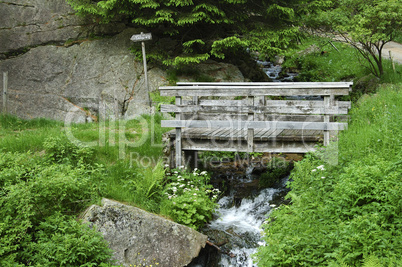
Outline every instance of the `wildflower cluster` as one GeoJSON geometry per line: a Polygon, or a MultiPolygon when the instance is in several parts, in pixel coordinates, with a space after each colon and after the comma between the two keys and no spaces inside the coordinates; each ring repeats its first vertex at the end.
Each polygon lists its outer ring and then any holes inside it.
{"type": "MultiPolygon", "coordinates": [[[[312,172],[316,172],[317,170],[324,171],[325,171],[325,169],[324,165],[321,165],[312,170],[312,172]]],[[[325,179],[325,176],[321,176],[322,179],[325,179]]]]}
{"type": "Polygon", "coordinates": [[[187,172],[182,168],[175,169],[168,173],[168,182],[164,193],[166,198],[164,207],[165,209],[164,213],[177,222],[188,226],[197,229],[209,220],[217,207],[216,201],[220,192],[218,189],[214,189],[209,183],[210,178],[207,172],[196,169],[191,172],[187,172]]]}

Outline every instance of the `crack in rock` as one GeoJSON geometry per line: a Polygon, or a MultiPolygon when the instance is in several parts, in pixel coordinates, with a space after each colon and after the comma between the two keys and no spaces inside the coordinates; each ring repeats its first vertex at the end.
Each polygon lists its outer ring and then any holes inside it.
{"type": "Polygon", "coordinates": [[[35,8],[35,6],[26,4],[22,4],[11,2],[6,2],[4,1],[0,3],[1,5],[1,3],[11,5],[23,7],[30,8],[35,8]]]}

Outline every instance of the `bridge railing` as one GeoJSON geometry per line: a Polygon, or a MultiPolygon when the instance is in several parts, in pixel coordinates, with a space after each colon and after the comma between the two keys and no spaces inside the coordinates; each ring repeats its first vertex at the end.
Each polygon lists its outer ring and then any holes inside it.
{"type": "MultiPolygon", "coordinates": [[[[352,82],[303,82],[281,83],[270,82],[260,83],[209,83],[201,82],[197,83],[183,82],[173,86],[165,86],[159,88],[161,96],[174,96],[176,100],[174,105],[161,105],[161,112],[175,112],[175,119],[162,121],[162,127],[171,127],[176,128],[175,133],[176,166],[180,166],[182,162],[182,130],[196,128],[246,130],[247,152],[255,152],[254,139],[255,131],[259,129],[290,130],[316,130],[324,132],[324,145],[328,145],[330,141],[330,131],[340,131],[348,127],[346,122],[337,122],[335,118],[347,115],[351,105],[349,101],[337,101],[334,96],[348,95],[351,90],[352,82]]],[[[228,147],[226,151],[232,151],[233,148],[228,147]]],[[[225,147],[219,149],[224,151],[225,147]]]]}

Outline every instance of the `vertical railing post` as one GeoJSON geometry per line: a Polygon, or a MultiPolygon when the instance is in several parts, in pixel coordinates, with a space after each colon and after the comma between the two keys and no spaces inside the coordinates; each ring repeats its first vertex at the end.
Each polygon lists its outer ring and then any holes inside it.
{"type": "Polygon", "coordinates": [[[5,115],[7,112],[7,104],[8,92],[7,94],[8,88],[8,72],[3,72],[3,105],[2,110],[5,115]]]}
{"type": "MultiPolygon", "coordinates": [[[[254,129],[252,128],[248,128],[247,131],[247,152],[250,153],[254,151],[254,129]]],[[[254,105],[256,101],[254,96],[249,96],[248,99],[248,104],[250,107],[254,105]]],[[[249,113],[248,116],[248,121],[253,121],[255,116],[254,117],[254,113],[249,113]]]]}
{"type": "MultiPolygon", "coordinates": [[[[175,161],[176,159],[176,168],[182,166],[182,139],[182,134],[181,127],[177,127],[176,130],[175,151],[176,155],[175,161]]],[[[182,104],[182,100],[181,96],[176,96],[176,100],[175,103],[176,105],[180,105],[182,104]]],[[[180,113],[176,113],[176,120],[182,120],[182,114],[180,113]]]]}
{"type": "MultiPolygon", "coordinates": [[[[324,105],[325,109],[328,109],[334,105],[334,95],[330,95],[328,96],[324,96],[324,105]]],[[[328,146],[330,141],[330,131],[328,130],[324,130],[324,141],[323,145],[326,146],[328,146]]],[[[330,121],[330,116],[325,114],[324,117],[324,121],[325,123],[329,123],[330,121]]]]}

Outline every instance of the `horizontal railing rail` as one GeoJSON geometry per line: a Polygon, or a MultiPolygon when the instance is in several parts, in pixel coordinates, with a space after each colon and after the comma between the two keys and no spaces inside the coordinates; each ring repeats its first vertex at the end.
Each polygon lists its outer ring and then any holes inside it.
{"type": "MultiPolygon", "coordinates": [[[[246,139],[247,151],[253,152],[256,147],[258,151],[265,149],[263,145],[254,143],[254,138],[258,141],[271,139],[264,137],[269,133],[279,133],[278,130],[289,130],[296,135],[298,131],[324,131],[324,145],[329,145],[329,131],[339,131],[347,128],[347,123],[338,121],[344,120],[351,106],[350,101],[341,101],[335,100],[335,96],[344,96],[349,94],[353,83],[349,82],[293,82],[289,83],[267,82],[256,83],[238,82],[181,82],[174,86],[164,86],[159,88],[161,96],[176,96],[175,105],[161,105],[161,112],[176,114],[176,118],[172,120],[165,120],[160,123],[162,127],[175,127],[176,165],[181,165],[182,137],[182,129],[195,129],[200,128],[199,134],[201,140],[204,136],[213,139],[215,133],[218,137],[224,133],[222,140],[232,135],[226,130],[231,129],[243,134],[241,139],[246,139]]],[[[205,144],[205,148],[200,145],[193,146],[200,150],[216,149],[210,144],[205,144]]],[[[236,149],[232,147],[221,147],[219,148],[230,152],[236,149]]],[[[283,139],[296,140],[294,136],[290,135],[283,139]]],[[[197,130],[192,130],[191,136],[197,136],[197,130]]],[[[304,151],[300,147],[294,151],[304,151]]],[[[281,149],[276,145],[274,151],[281,149]]],[[[191,143],[186,140],[186,144],[191,143]]]]}

